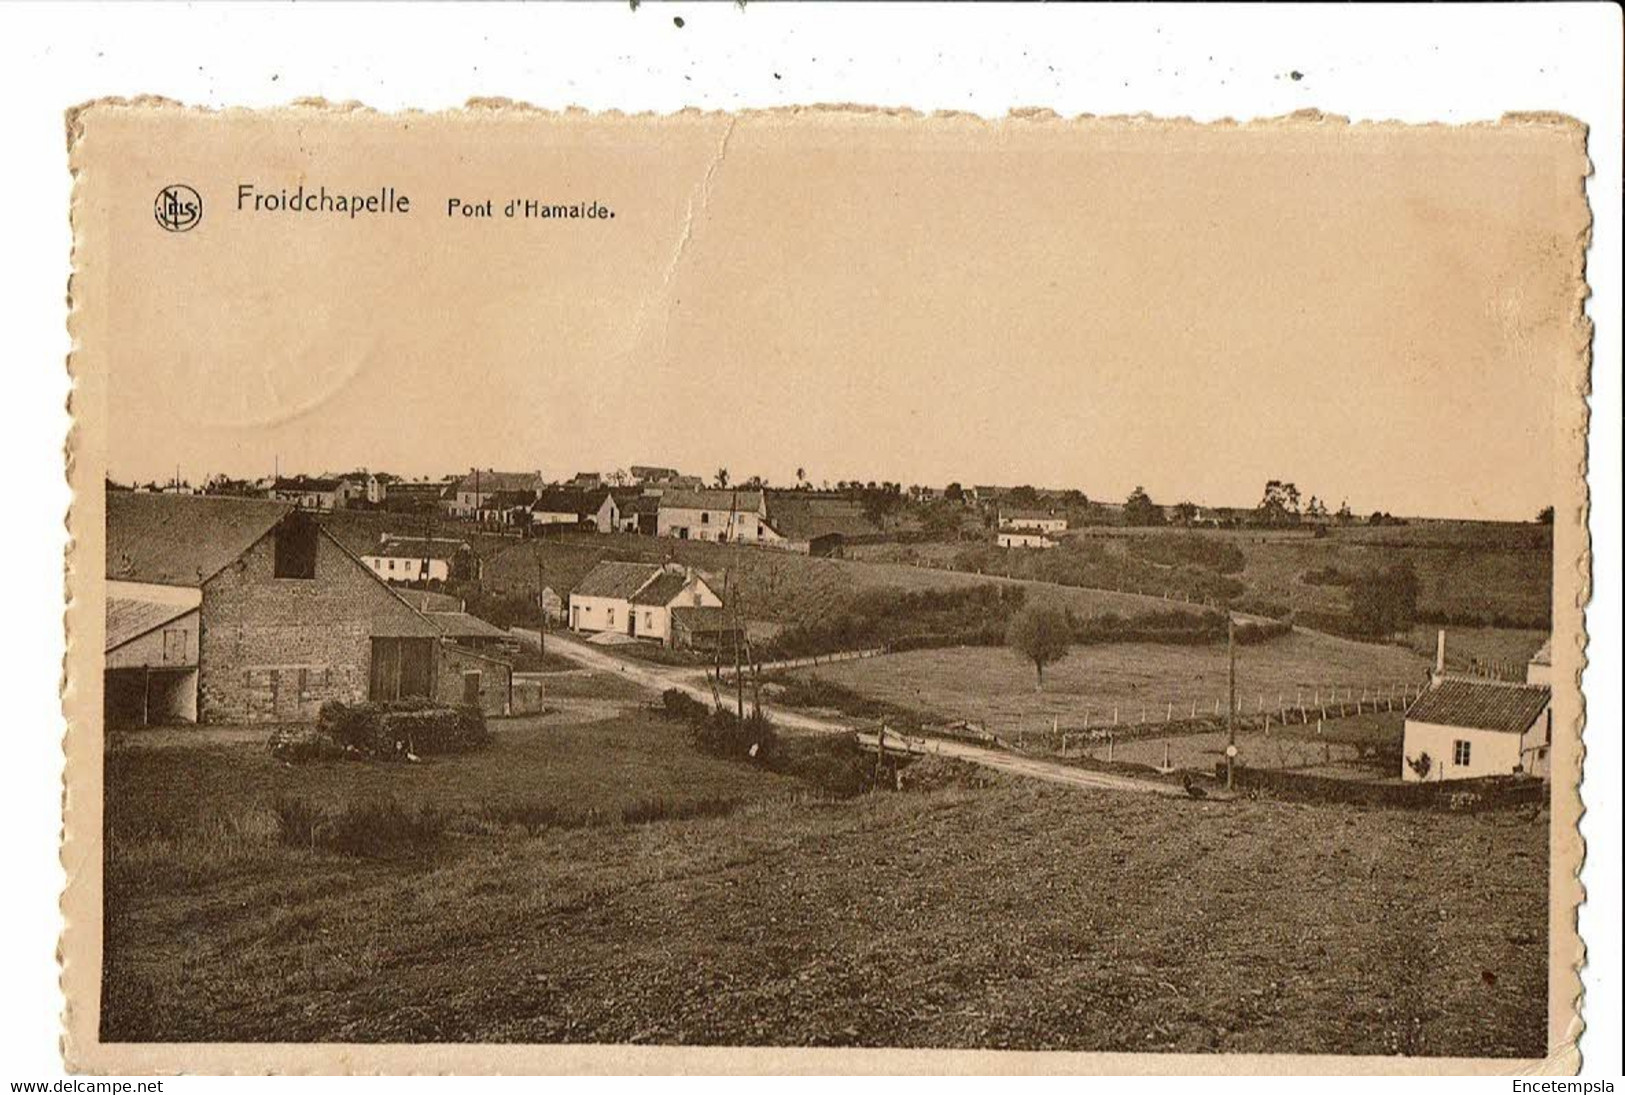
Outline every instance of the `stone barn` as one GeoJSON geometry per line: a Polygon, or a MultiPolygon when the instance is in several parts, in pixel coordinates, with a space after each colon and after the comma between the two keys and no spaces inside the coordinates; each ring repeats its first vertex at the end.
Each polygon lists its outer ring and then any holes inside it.
{"type": "MultiPolygon", "coordinates": [[[[117,492],[107,495],[107,630],[104,709],[108,725],[310,721],[328,699],[349,702],[462,694],[470,670],[446,664],[448,643],[434,622],[412,607],[308,514],[284,503],[238,498],[117,492]],[[443,672],[455,676],[455,688],[441,678],[443,672]]],[[[490,714],[486,699],[502,674],[483,667],[478,691],[490,714]]]]}

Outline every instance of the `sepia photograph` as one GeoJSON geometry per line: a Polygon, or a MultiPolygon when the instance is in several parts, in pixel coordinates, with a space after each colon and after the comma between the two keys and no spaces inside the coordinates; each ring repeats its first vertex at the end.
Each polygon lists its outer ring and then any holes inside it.
{"type": "Polygon", "coordinates": [[[70,1054],[95,1067],[162,1067],[214,1044],[815,1048],[1131,1054],[1129,1068],[1285,1054],[1347,1058],[1353,1069],[1573,1067],[1579,686],[1583,642],[1586,128],[1571,118],[1530,114],[1479,127],[1367,125],[1311,114],[1243,125],[1025,115],[997,121],[846,109],[624,117],[475,104],[462,114],[398,115],[310,106],[258,113],[109,100],[74,110],[75,547],[70,557],[70,844],[95,849],[99,877],[69,895],[70,1054]]]}

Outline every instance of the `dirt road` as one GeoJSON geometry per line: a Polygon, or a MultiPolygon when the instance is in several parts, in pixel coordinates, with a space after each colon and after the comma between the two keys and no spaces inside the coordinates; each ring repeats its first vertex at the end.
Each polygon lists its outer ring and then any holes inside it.
{"type": "MultiPolygon", "coordinates": [[[[936,738],[924,740],[928,751],[1011,774],[1079,787],[1184,797],[1182,789],[1170,785],[1072,767],[1033,757],[1004,752],[962,742],[936,738]]],[[[702,679],[696,680],[693,669],[670,668],[631,661],[564,635],[554,634],[549,636],[550,650],[589,668],[618,675],[623,679],[657,693],[675,688],[708,705],[713,700],[709,685],[702,679]]],[[[774,707],[770,715],[777,726],[812,733],[850,733],[857,727],[852,723],[774,707]]],[[[747,696],[746,709],[752,708],[747,696]]]]}

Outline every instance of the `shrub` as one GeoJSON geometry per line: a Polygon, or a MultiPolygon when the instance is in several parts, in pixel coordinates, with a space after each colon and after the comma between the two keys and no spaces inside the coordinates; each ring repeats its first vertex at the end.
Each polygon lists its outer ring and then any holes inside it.
{"type": "Polygon", "coordinates": [[[426,804],[410,810],[392,797],[373,798],[347,805],[335,812],[327,811],[303,799],[280,795],[270,806],[277,823],[277,839],[284,845],[363,858],[385,858],[418,851],[437,842],[445,827],[445,816],[426,804]]]}
{"type": "Polygon", "coordinates": [[[756,760],[766,763],[777,746],[776,732],[770,718],[762,712],[752,711],[742,720],[733,712],[723,711],[710,712],[705,719],[692,724],[694,742],[702,749],[720,756],[756,760]]]}
{"type": "Polygon", "coordinates": [[[427,803],[412,811],[392,797],[382,797],[348,805],[328,817],[325,841],[318,832],[318,845],[341,854],[366,858],[384,858],[418,851],[437,842],[445,829],[446,817],[427,803]]]}
{"type": "Polygon", "coordinates": [[[706,705],[681,689],[669,688],[662,693],[663,711],[668,717],[685,722],[696,723],[709,717],[710,712],[706,705]]]}
{"type": "Polygon", "coordinates": [[[1196,533],[1176,535],[1141,536],[1130,543],[1129,551],[1138,558],[1165,566],[1187,565],[1226,575],[1238,574],[1245,569],[1246,561],[1244,554],[1233,542],[1196,533]]]}
{"type": "Polygon", "coordinates": [[[317,841],[317,832],[322,826],[324,815],[322,811],[307,800],[279,795],[271,804],[271,810],[277,824],[277,837],[280,843],[293,847],[314,849],[317,841]]]}
{"type": "Polygon", "coordinates": [[[353,704],[331,701],[321,706],[316,729],[340,745],[372,756],[402,757],[406,754],[427,755],[465,752],[488,744],[490,737],[483,713],[476,707],[439,707],[426,699],[413,698],[402,700],[353,704]]]}
{"type": "Polygon", "coordinates": [[[531,836],[549,829],[572,829],[584,827],[596,819],[592,813],[576,809],[567,809],[556,803],[530,799],[517,802],[504,802],[486,806],[481,813],[481,817],[502,826],[520,826],[531,836]]]}

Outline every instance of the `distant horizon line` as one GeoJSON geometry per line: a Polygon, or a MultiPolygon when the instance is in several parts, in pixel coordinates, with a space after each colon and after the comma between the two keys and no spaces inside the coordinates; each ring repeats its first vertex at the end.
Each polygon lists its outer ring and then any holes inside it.
{"type": "MultiPolygon", "coordinates": [[[[941,485],[889,479],[857,480],[814,479],[810,477],[780,486],[764,476],[760,489],[784,491],[809,490],[838,490],[837,483],[895,483],[906,493],[912,487],[922,487],[940,492],[955,483],[968,492],[980,485],[1010,491],[1025,486],[1041,493],[1058,494],[1076,490],[1092,505],[1122,505],[1125,501],[1097,495],[1078,487],[1041,486],[1032,482],[1001,484],[952,479],[941,485]]],[[[237,476],[215,471],[198,481],[181,476],[179,481],[199,487],[211,476],[218,474],[250,483],[275,477],[316,479],[342,477],[353,472],[390,475],[405,483],[443,483],[479,472],[542,475],[541,469],[505,469],[494,467],[474,467],[441,476],[409,476],[358,464],[343,471],[316,473],[279,471],[272,475],[237,476]]],[[[1362,510],[1350,508],[1361,522],[1378,511],[1396,519],[1437,522],[1504,524],[1539,524],[1539,514],[1526,517],[1471,517],[1452,514],[1402,513],[1382,509],[1362,510]]],[[[641,464],[616,467],[612,472],[577,472],[563,478],[543,477],[547,486],[564,486],[577,474],[597,474],[606,478],[616,471],[629,473],[630,466],[676,470],[678,474],[700,479],[705,489],[744,489],[744,480],[734,481],[731,473],[728,488],[716,488],[713,478],[702,474],[685,473],[673,465],[641,464]]],[[[1239,504],[1202,502],[1184,496],[1175,502],[1152,500],[1160,508],[1168,509],[1187,503],[1211,510],[1249,511],[1259,509],[1259,503],[1239,504]]],[[[174,476],[161,479],[152,476],[142,481],[134,477],[119,477],[110,468],[104,473],[108,480],[133,486],[176,484],[174,476]]],[[[1329,499],[1310,493],[1327,507],[1328,516],[1336,517],[1329,499]]]]}

